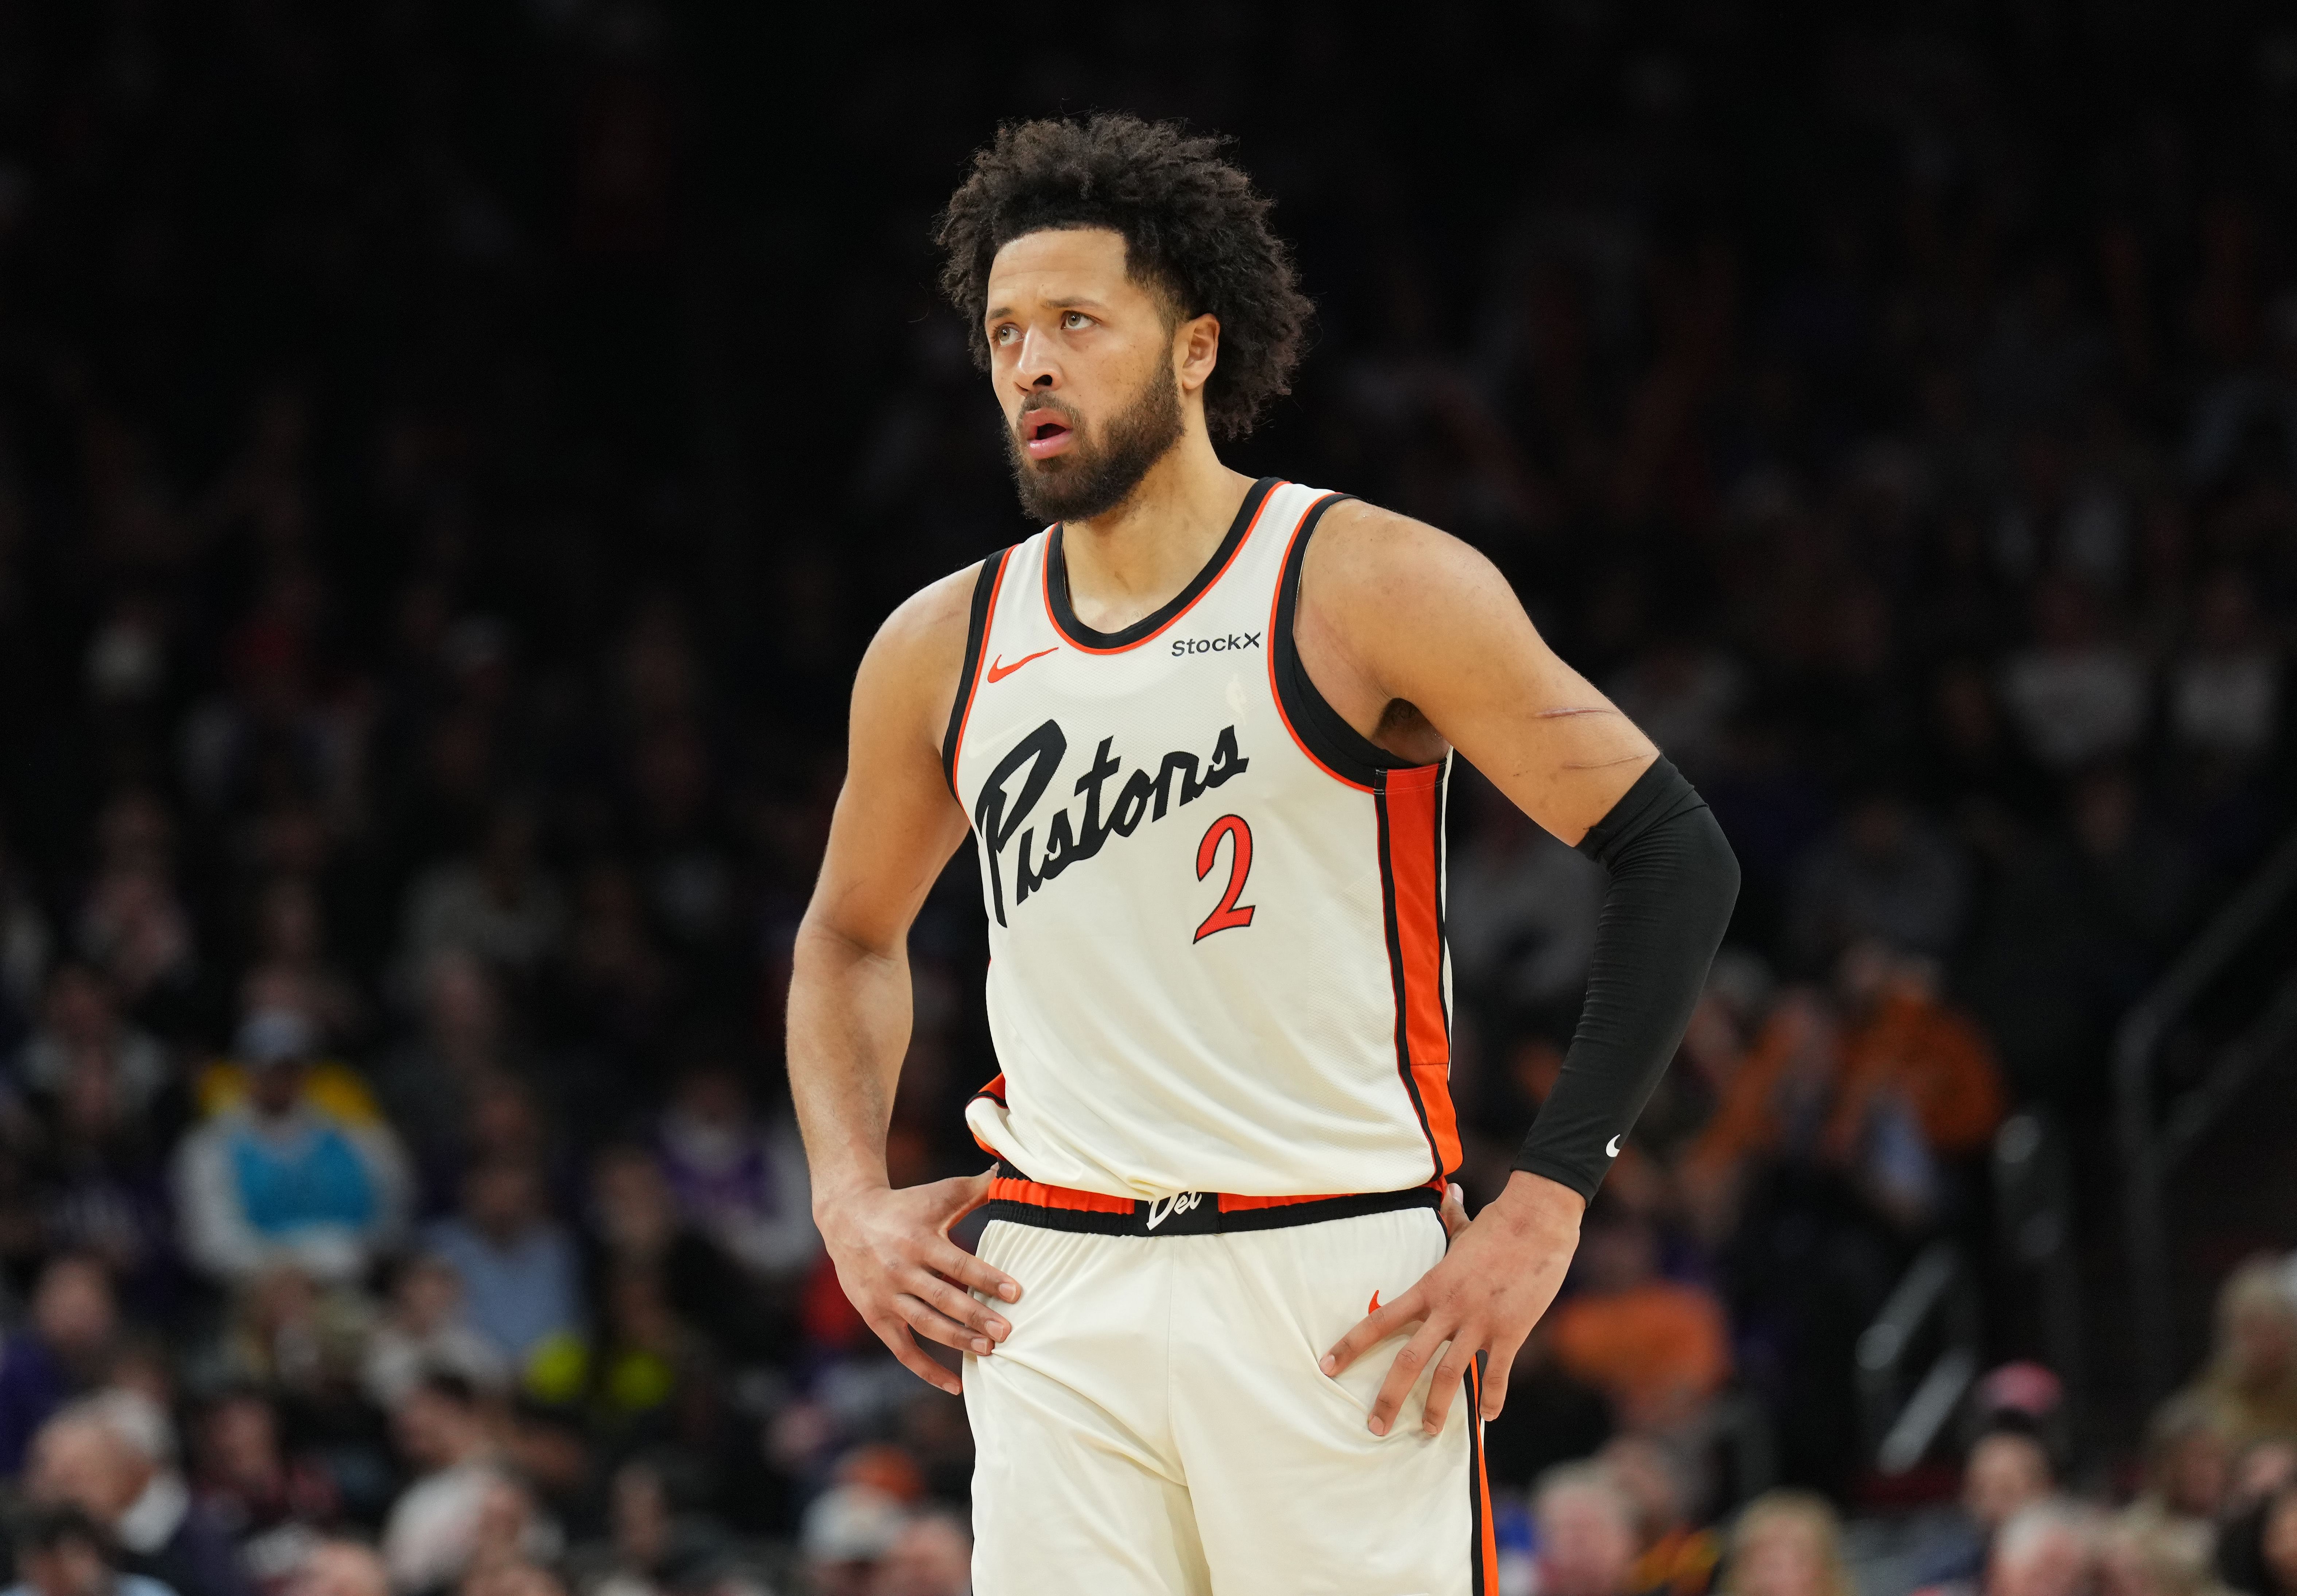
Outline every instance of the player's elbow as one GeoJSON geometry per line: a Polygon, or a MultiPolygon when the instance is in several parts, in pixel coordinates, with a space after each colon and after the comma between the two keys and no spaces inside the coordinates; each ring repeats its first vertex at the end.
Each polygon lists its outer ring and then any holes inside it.
{"type": "Polygon", "coordinates": [[[1608,861],[1616,883],[1623,874],[1634,884],[1625,890],[1654,904],[1665,903],[1665,916],[1686,951],[1701,949],[1708,958],[1720,943],[1735,908],[1742,875],[1735,853],[1709,808],[1677,777],[1681,798],[1672,812],[1610,851],[1608,861]]]}
{"type": "Polygon", "coordinates": [[[811,976],[823,978],[870,963],[885,961],[899,955],[899,944],[871,934],[866,928],[852,925],[835,915],[823,912],[819,902],[802,917],[792,947],[793,983],[811,976]]]}
{"type": "Polygon", "coordinates": [[[1709,958],[1720,944],[1734,912],[1742,874],[1733,850],[1710,810],[1702,802],[1670,818],[1664,827],[1669,834],[1667,885],[1677,922],[1686,941],[1702,949],[1709,958]]]}
{"type": "Polygon", "coordinates": [[[1687,848],[1692,856],[1691,874],[1702,884],[1704,898],[1717,922],[1718,936],[1733,912],[1741,883],[1741,869],[1735,853],[1711,810],[1703,805],[1688,817],[1694,821],[1687,848]]]}

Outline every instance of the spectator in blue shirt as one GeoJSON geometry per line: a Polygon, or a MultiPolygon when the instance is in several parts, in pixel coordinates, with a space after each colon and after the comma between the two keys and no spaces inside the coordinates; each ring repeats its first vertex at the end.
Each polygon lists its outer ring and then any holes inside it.
{"type": "Polygon", "coordinates": [[[530,1160],[506,1156],[481,1163],[465,1176],[460,1213],[431,1227],[424,1238],[426,1250],[453,1266],[464,1284],[465,1320],[523,1371],[550,1342],[580,1334],[581,1287],[576,1247],[569,1233],[547,1213],[540,1172],[530,1160]]]}

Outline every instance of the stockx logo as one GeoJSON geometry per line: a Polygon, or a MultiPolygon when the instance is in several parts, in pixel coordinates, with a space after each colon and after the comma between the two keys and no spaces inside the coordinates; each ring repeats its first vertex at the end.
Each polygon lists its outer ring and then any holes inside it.
{"type": "Polygon", "coordinates": [[[1017,744],[992,771],[977,800],[974,817],[976,831],[987,845],[993,910],[1000,926],[1007,924],[1002,855],[1017,832],[1013,901],[1015,908],[1072,866],[1097,856],[1112,836],[1130,836],[1141,823],[1165,818],[1177,777],[1181,807],[1248,769],[1248,760],[1239,753],[1233,724],[1220,730],[1208,759],[1183,750],[1165,753],[1155,770],[1136,768],[1124,780],[1104,814],[1103,792],[1124,767],[1112,753],[1113,737],[1101,738],[1091,765],[1072,788],[1085,802],[1081,822],[1065,807],[1055,811],[1045,828],[1043,851],[1032,862],[1037,828],[1027,824],[1061,765],[1068,742],[1058,722],[1050,719],[1017,744]]]}
{"type": "Polygon", "coordinates": [[[1220,637],[1192,638],[1176,638],[1172,642],[1171,652],[1176,657],[1200,654],[1231,652],[1260,647],[1262,633],[1231,633],[1220,637]]]}

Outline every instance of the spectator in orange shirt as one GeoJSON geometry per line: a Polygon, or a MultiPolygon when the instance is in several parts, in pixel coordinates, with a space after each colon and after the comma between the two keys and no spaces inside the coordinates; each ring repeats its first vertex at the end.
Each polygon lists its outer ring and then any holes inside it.
{"type": "Polygon", "coordinates": [[[1853,945],[1842,957],[1833,993],[1802,987],[1782,996],[1746,1055],[1729,1073],[1716,1115],[1686,1156],[1684,1172],[1693,1206],[1716,1235],[1730,1230],[1745,1171],[1759,1158],[1778,1154],[1846,1169],[1866,1196],[1902,1224],[1916,1229],[1932,1216],[1939,1196],[1939,1164],[1983,1150],[2005,1112],[2005,1097],[1992,1047],[1973,1022],[1941,1001],[1932,965],[1871,939],[1853,945]]]}
{"type": "Polygon", "coordinates": [[[1830,996],[1824,989],[1798,985],[1783,991],[1755,1031],[1753,1041],[1738,1059],[1708,1071],[1717,1082],[1717,1101],[1714,1115],[1684,1155],[1680,1171],[1692,1221],[1712,1242],[1733,1232],[1750,1171],[1761,1159],[1807,1147],[1827,1118],[1842,1067],[1841,1025],[1830,996]]]}
{"type": "Polygon", "coordinates": [[[1830,1156],[1848,1161],[1877,1111],[1901,1110],[1910,1115],[1931,1152],[1946,1157],[1964,1156],[1987,1148],[2005,1113],[2006,1099],[1991,1044],[1972,1019],[1945,1005],[1938,991],[1936,967],[1928,959],[1900,954],[1879,941],[1865,941],[1845,951],[1838,975],[1838,988],[1852,1019],[1842,1039],[1843,1069],[1824,1143],[1830,1156]]]}
{"type": "Polygon", "coordinates": [[[1692,1418],[1731,1374],[1731,1359],[1725,1312],[1711,1291],[1662,1278],[1658,1271],[1656,1238],[1648,1221],[1634,1214],[1605,1214],[1601,1208],[1590,1215],[1578,1256],[1585,1287],[1559,1305],[1550,1318],[1553,1351],[1564,1370],[1610,1395],[1626,1428],[1661,1430],[1675,1428],[1692,1418]]]}

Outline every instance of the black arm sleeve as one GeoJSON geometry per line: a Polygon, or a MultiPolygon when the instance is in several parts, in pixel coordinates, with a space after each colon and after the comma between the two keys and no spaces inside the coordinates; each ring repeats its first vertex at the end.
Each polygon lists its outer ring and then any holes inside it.
{"type": "Polygon", "coordinates": [[[1663,757],[1646,771],[1578,846],[1610,872],[1577,1032],[1560,1073],[1512,1167],[1552,1179],[1591,1199],[1680,1042],[1734,906],[1741,875],[1735,858],[1702,798],[1663,757]]]}

